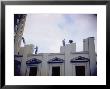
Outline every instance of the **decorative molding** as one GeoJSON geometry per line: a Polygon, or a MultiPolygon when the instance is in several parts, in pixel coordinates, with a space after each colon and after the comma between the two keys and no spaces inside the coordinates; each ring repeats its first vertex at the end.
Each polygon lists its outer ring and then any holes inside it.
{"type": "Polygon", "coordinates": [[[80,62],[89,62],[89,58],[81,57],[83,56],[79,56],[77,57],[76,57],[70,60],[72,61],[69,62],[73,63],[80,62]]]}
{"type": "Polygon", "coordinates": [[[49,56],[58,55],[66,55],[63,53],[49,53],[48,57],[49,56]]]}
{"type": "Polygon", "coordinates": [[[89,54],[89,52],[87,51],[83,51],[79,52],[71,52],[71,54],[89,54]]]}
{"type": "Polygon", "coordinates": [[[38,64],[42,62],[41,60],[34,58],[31,59],[27,61],[26,62],[27,65],[30,66],[28,65],[38,64]]]}
{"type": "Polygon", "coordinates": [[[48,63],[64,63],[64,60],[57,57],[54,58],[49,60],[48,63]]]}

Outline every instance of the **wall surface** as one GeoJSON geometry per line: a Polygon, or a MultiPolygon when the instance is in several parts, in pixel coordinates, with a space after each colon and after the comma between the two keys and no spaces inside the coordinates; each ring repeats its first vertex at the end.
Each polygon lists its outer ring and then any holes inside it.
{"type": "MultiPolygon", "coordinates": [[[[42,61],[41,64],[36,65],[36,67],[37,65],[40,71],[38,71],[38,75],[45,76],[51,76],[52,72],[52,67],[59,66],[60,66],[60,70],[61,68],[60,72],[61,76],[71,76],[76,75],[75,71],[75,67],[76,65],[79,66],[85,66],[85,70],[86,70],[85,74],[88,75],[90,75],[90,71],[89,68],[90,70],[89,66],[89,62],[85,63],[73,63],[69,62],[71,61],[71,59],[81,56],[87,58],[89,58],[89,54],[87,53],[86,53],[80,52],[82,53],[77,54],[79,53],[75,53],[67,54],[69,53],[65,54],[57,53],[53,54],[55,53],[51,54],[52,53],[48,54],[50,53],[39,54],[31,55],[28,57],[27,56],[27,60],[29,60],[33,58],[34,58],[38,59],[42,61]],[[64,60],[64,63],[48,63],[48,61],[55,58],[56,57],[64,60]]],[[[27,67],[26,69],[27,66],[24,66],[26,67],[22,70],[25,71],[26,71],[27,67]]],[[[28,73],[29,73],[29,66],[28,68],[28,73]]],[[[29,74],[27,74],[25,75],[29,75],[29,74]]]]}

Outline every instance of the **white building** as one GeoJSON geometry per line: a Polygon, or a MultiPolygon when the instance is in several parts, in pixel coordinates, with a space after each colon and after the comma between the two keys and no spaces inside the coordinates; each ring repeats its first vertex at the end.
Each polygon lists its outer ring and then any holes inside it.
{"type": "Polygon", "coordinates": [[[15,55],[15,60],[17,60],[19,62],[20,66],[20,74],[24,76],[25,75],[30,76],[28,75],[45,76],[57,75],[62,76],[70,76],[83,75],[87,76],[92,75],[96,75],[96,56],[94,42],[94,38],[92,37],[88,37],[90,38],[84,39],[83,46],[84,44],[84,50],[81,52],[76,52],[76,44],[74,43],[64,45],[66,46],[61,46],[60,49],[60,53],[45,53],[33,54],[34,48],[35,47],[31,44],[29,45],[25,45],[25,47],[21,47],[19,53],[19,55],[15,55]]]}
{"type": "MultiPolygon", "coordinates": [[[[60,53],[45,53],[33,54],[34,49],[34,45],[31,44],[27,45],[23,46],[25,47],[20,47],[20,44],[22,39],[19,40],[21,41],[16,42],[15,45],[16,49],[15,47],[14,62],[15,67],[14,69],[15,75],[28,76],[92,76],[97,75],[97,64],[96,57],[97,57],[95,52],[94,37],[90,37],[88,38],[83,40],[83,51],[80,52],[76,52],[76,43],[72,43],[68,44],[65,45],[60,47],[60,53]]],[[[22,35],[18,35],[15,40],[18,39],[22,37],[22,35]]],[[[22,28],[22,32],[23,34],[23,29],[25,28],[22,28]]],[[[26,21],[24,20],[23,24],[26,21]]],[[[25,19],[26,18],[22,18],[24,19],[25,19]]]]}

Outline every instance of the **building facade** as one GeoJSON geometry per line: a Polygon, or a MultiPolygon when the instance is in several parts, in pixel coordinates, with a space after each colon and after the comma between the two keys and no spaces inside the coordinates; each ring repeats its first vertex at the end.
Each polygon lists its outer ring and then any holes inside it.
{"type": "Polygon", "coordinates": [[[17,76],[96,76],[97,74],[97,57],[95,52],[94,37],[89,37],[83,40],[83,51],[79,52],[76,52],[76,43],[74,43],[66,44],[60,47],[60,52],[58,53],[43,53],[33,54],[34,49],[34,45],[32,44],[24,45],[24,47],[20,47],[21,40],[24,29],[25,22],[26,16],[27,15],[21,15],[22,18],[20,18],[21,23],[18,24],[21,24],[23,26],[22,29],[19,26],[18,29],[19,29],[17,33],[19,35],[15,35],[15,44],[14,63],[14,75],[17,76]],[[18,32],[20,31],[21,33],[18,32]]]}

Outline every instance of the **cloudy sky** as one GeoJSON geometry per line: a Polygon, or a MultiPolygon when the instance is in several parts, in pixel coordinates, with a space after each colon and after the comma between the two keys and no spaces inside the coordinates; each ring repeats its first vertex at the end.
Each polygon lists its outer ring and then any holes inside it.
{"type": "MultiPolygon", "coordinates": [[[[87,38],[88,37],[95,37],[95,45],[97,45],[97,17],[96,15],[88,14],[28,14],[26,19],[26,23],[25,25],[23,37],[25,38],[26,44],[34,44],[34,46],[38,45],[38,53],[53,53],[60,52],[60,46],[62,46],[62,40],[65,38],[67,44],[68,44],[68,40],[73,40],[76,44],[77,51],[82,51],[83,49],[83,39],[87,38]]],[[[22,45],[23,47],[23,42],[22,45]]]]}

